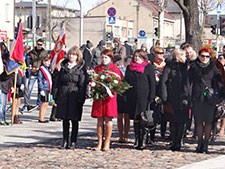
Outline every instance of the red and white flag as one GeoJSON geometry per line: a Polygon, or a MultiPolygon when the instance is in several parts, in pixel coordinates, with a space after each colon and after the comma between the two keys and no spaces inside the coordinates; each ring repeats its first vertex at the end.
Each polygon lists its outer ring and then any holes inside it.
{"type": "Polygon", "coordinates": [[[63,48],[65,44],[65,39],[64,24],[63,24],[61,28],[61,30],[56,42],[55,45],[54,49],[52,50],[50,54],[51,62],[51,68],[52,72],[53,72],[56,66],[60,61],[60,60],[64,59],[64,52],[63,48]]]}

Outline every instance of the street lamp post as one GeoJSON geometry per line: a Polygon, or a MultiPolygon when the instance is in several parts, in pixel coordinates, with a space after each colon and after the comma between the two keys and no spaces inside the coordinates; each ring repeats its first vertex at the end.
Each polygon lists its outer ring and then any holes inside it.
{"type": "Polygon", "coordinates": [[[33,0],[32,3],[32,27],[33,41],[33,48],[35,46],[36,34],[36,0],[33,0]]]}
{"type": "Polygon", "coordinates": [[[83,14],[81,13],[83,13],[82,9],[82,5],[80,0],[78,0],[78,2],[80,6],[80,37],[79,41],[80,39],[79,44],[81,46],[83,42],[83,14]]]}

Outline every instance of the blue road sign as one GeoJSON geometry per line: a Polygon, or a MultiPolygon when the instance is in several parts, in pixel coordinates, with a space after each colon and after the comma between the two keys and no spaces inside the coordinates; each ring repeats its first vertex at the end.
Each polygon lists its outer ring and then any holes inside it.
{"type": "Polygon", "coordinates": [[[217,13],[221,13],[221,9],[222,7],[221,3],[218,3],[217,6],[217,13]]]}
{"type": "Polygon", "coordinates": [[[145,32],[144,30],[140,30],[139,33],[140,36],[143,37],[144,37],[146,33],[145,32]]]}
{"type": "Polygon", "coordinates": [[[107,13],[110,17],[114,17],[116,14],[116,9],[114,7],[110,7],[107,12],[107,13]]]}
{"type": "Polygon", "coordinates": [[[109,19],[109,24],[115,24],[116,22],[116,17],[108,17],[109,19]]]}

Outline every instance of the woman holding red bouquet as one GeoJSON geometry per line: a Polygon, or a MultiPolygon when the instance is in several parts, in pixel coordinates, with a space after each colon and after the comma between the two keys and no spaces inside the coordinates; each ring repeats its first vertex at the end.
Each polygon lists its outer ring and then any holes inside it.
{"type": "MultiPolygon", "coordinates": [[[[94,149],[97,151],[101,150],[102,146],[102,142],[103,134],[104,122],[106,126],[105,129],[105,138],[103,150],[106,151],[110,149],[110,139],[111,139],[113,123],[112,120],[113,117],[117,117],[117,94],[112,91],[113,97],[109,96],[105,97],[105,98],[100,100],[94,99],[93,103],[91,116],[95,118],[97,118],[97,126],[98,144],[96,148],[94,149]]],[[[114,65],[112,61],[114,56],[111,50],[107,49],[103,50],[101,54],[102,58],[102,64],[95,67],[94,71],[98,74],[100,72],[104,72],[104,70],[108,70],[105,72],[107,73],[118,76],[118,80],[120,80],[122,76],[122,74],[117,66],[114,65]]],[[[98,84],[96,85],[100,85],[102,84],[98,84]]]]}

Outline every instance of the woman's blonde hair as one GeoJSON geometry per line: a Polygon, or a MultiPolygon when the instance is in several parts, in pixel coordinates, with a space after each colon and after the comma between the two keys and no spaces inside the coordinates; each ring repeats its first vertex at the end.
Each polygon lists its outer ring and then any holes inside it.
{"type": "Polygon", "coordinates": [[[73,47],[69,49],[68,54],[68,55],[73,54],[73,55],[77,55],[77,59],[76,62],[78,63],[83,60],[83,56],[81,50],[80,52],[79,48],[75,47],[73,47]]]}
{"type": "Polygon", "coordinates": [[[179,60],[180,62],[182,60],[183,61],[187,60],[186,59],[185,55],[186,57],[186,51],[181,49],[176,49],[171,53],[171,57],[170,55],[171,59],[179,60]]]}

